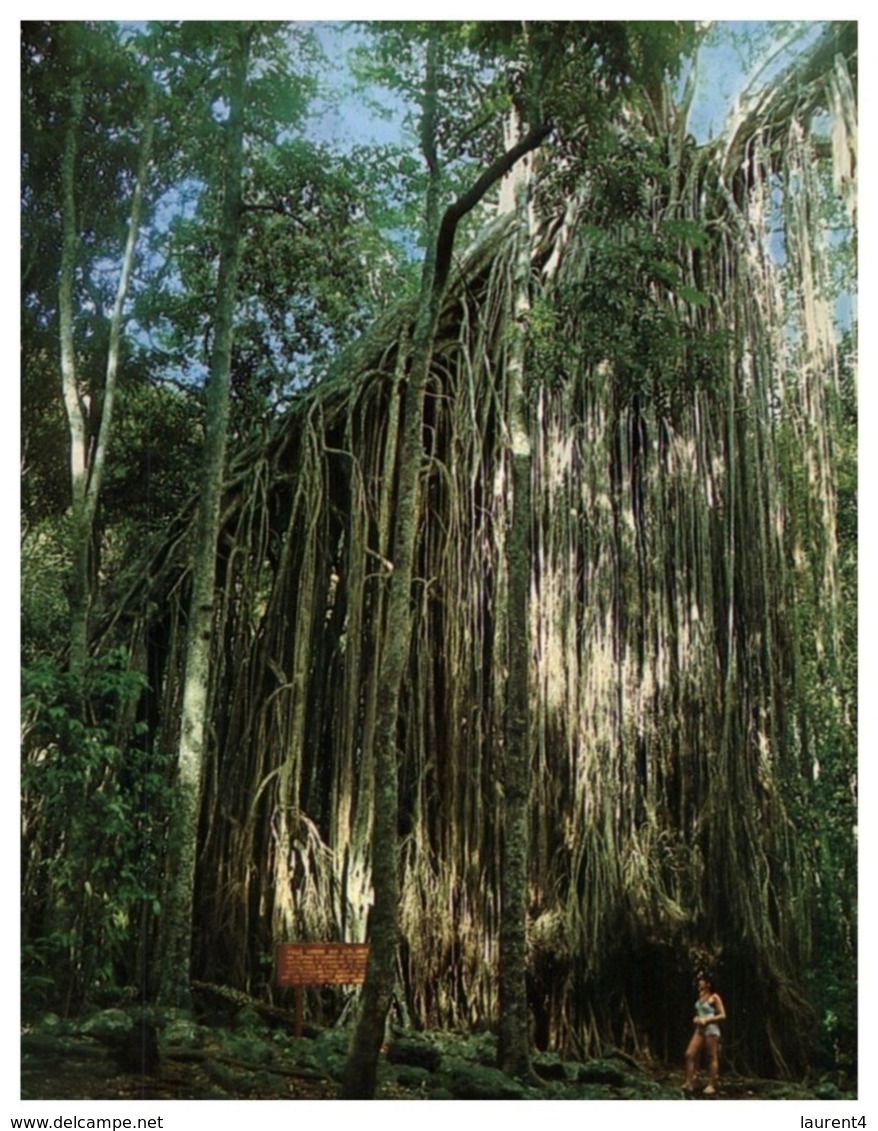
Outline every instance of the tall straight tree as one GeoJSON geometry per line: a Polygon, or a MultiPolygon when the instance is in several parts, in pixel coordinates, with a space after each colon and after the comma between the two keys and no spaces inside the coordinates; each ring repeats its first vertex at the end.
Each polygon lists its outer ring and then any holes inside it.
{"type": "Polygon", "coordinates": [[[93,598],[91,576],[95,520],[111,433],[121,347],[124,308],[134,263],[145,187],[149,173],[154,127],[155,89],[148,75],[140,155],[131,198],[127,237],[110,322],[104,381],[99,395],[86,396],[77,371],[75,331],[75,278],[81,255],[81,241],[77,223],[77,148],[85,114],[84,72],[89,63],[81,55],[76,41],[80,32],[76,28],[67,33],[72,78],[69,90],[69,107],[61,164],[61,223],[62,233],[58,296],[61,383],[70,447],[69,459],[72,509],[72,565],[68,590],[70,621],[70,671],[82,682],[87,659],[90,614],[93,598]]]}
{"type": "Polygon", "coordinates": [[[531,170],[530,159],[520,162],[509,178],[513,183],[516,230],[514,281],[512,292],[514,319],[510,329],[506,373],[506,439],[509,449],[512,501],[507,542],[507,667],[505,733],[502,759],[503,823],[498,982],[499,1000],[498,1066],[512,1076],[528,1076],[531,1070],[526,981],[527,957],[526,922],[527,918],[528,838],[531,768],[530,693],[531,639],[529,609],[532,563],[530,529],[533,520],[531,494],[532,458],[525,393],[526,322],[529,315],[531,170]]]}
{"type": "Polygon", "coordinates": [[[163,927],[161,1001],[180,1006],[189,1000],[195,869],[204,757],[216,570],[216,552],[228,430],[233,322],[241,248],[241,208],[244,153],[244,115],[248,67],[253,29],[252,24],[239,24],[230,29],[230,56],[227,97],[229,110],[225,128],[223,188],[213,345],[206,394],[206,420],[198,515],[194,548],[175,800],[169,839],[169,879],[163,927]]]}
{"type": "Polygon", "coordinates": [[[398,935],[399,873],[397,736],[401,687],[411,648],[413,567],[420,497],[420,478],[423,450],[424,402],[458,224],[523,156],[539,145],[550,130],[541,124],[492,162],[445,210],[440,220],[442,169],[439,156],[440,114],[439,97],[443,60],[443,33],[439,24],[428,26],[420,107],[420,145],[428,172],[425,211],[425,256],[405,393],[393,541],[393,568],[390,575],[387,613],[389,629],[382,656],[375,736],[375,811],[372,835],[372,863],[374,898],[369,928],[370,951],[361,1011],[345,1070],[341,1096],[351,1099],[374,1099],[378,1059],[395,978],[398,935]]]}

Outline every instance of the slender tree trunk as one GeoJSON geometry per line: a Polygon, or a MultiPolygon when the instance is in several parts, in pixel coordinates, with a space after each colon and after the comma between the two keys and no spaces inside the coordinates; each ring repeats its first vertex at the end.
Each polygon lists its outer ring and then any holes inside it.
{"type": "Polygon", "coordinates": [[[66,131],[61,173],[62,191],[62,247],[59,286],[59,313],[62,390],[70,443],[69,465],[71,482],[73,559],[68,594],[70,617],[70,669],[79,680],[83,677],[87,654],[89,587],[89,533],[85,528],[85,506],[87,475],[86,421],[79,395],[75,358],[73,292],[78,242],[76,226],[75,173],[77,138],[83,112],[83,94],[81,77],[75,73],[71,81],[70,116],[66,131]]]}
{"type": "Polygon", "coordinates": [[[532,555],[530,532],[532,517],[531,489],[532,457],[527,418],[524,378],[526,322],[529,311],[530,241],[529,236],[529,162],[517,166],[515,199],[517,236],[514,289],[514,322],[510,335],[506,366],[512,499],[512,508],[507,545],[508,583],[508,667],[506,691],[505,747],[503,755],[503,820],[499,970],[499,1017],[498,1066],[511,1075],[526,1076],[531,1074],[526,978],[527,964],[527,887],[531,764],[529,708],[531,636],[529,606],[532,555]]]}
{"type": "Polygon", "coordinates": [[[150,79],[145,112],[144,129],[136,179],[132,197],[128,234],[111,319],[108,352],[99,431],[88,477],[86,504],[89,527],[93,525],[111,434],[120,355],[124,307],[133,268],[141,217],[143,197],[150,166],[154,128],[155,104],[155,87],[150,79]]]}
{"type": "Polygon", "coordinates": [[[70,669],[81,681],[87,661],[90,611],[92,602],[91,553],[97,507],[111,433],[120,350],[124,306],[132,271],[142,208],[143,195],[149,169],[154,125],[154,88],[150,84],[138,167],[132,199],[128,233],[112,316],[99,430],[94,452],[89,454],[87,421],[80,396],[76,367],[74,333],[74,277],[78,246],[75,199],[75,168],[77,137],[83,114],[83,95],[81,78],[75,75],[71,84],[71,113],[66,133],[62,165],[62,251],[59,287],[59,311],[62,390],[70,443],[73,554],[69,592],[70,628],[70,669]]]}
{"type": "Polygon", "coordinates": [[[189,1001],[196,852],[201,801],[214,611],[216,553],[227,442],[233,321],[240,256],[240,222],[243,160],[243,119],[251,30],[248,25],[239,31],[231,68],[229,98],[230,112],[226,127],[224,190],[214,338],[207,392],[207,411],[201,483],[192,577],[175,800],[169,839],[169,884],[164,912],[160,998],[167,1004],[182,1006],[189,1001]]]}

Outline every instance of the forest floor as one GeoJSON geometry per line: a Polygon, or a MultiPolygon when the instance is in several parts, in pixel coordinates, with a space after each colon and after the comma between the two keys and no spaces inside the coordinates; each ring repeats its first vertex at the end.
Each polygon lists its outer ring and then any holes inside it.
{"type": "MultiPolygon", "coordinates": [[[[97,1100],[282,1099],[319,1100],[338,1099],[339,1085],[351,1031],[333,1028],[298,1038],[281,1028],[269,1026],[251,1010],[241,1009],[231,1024],[202,1024],[183,1014],[143,1020],[143,1011],[111,1009],[66,1022],[51,1014],[22,1031],[22,1100],[90,1099],[97,1100]]],[[[493,1036],[432,1033],[396,1037],[380,1058],[377,1097],[383,1100],[474,1099],[686,1099],[681,1091],[682,1073],[676,1068],[648,1068],[619,1053],[584,1062],[565,1060],[548,1052],[535,1055],[534,1066],[541,1081],[527,1084],[504,1075],[493,1066],[496,1048],[493,1036]]],[[[827,1080],[808,1086],[774,1080],[751,1079],[725,1073],[717,1099],[772,1100],[855,1099],[856,1093],[827,1080]]]]}

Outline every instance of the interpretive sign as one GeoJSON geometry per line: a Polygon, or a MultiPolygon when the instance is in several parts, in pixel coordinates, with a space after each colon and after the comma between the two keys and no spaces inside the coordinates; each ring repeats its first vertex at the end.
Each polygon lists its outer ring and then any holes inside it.
{"type": "Polygon", "coordinates": [[[280,986],[297,986],[360,984],[365,978],[368,944],[322,943],[303,943],[299,944],[277,944],[276,980],[280,986]]]}
{"type": "Polygon", "coordinates": [[[304,986],[361,984],[365,979],[368,944],[327,943],[280,943],[276,949],[276,981],[279,986],[292,986],[296,988],[296,1035],[301,1037],[302,1011],[302,990],[304,986]]]}

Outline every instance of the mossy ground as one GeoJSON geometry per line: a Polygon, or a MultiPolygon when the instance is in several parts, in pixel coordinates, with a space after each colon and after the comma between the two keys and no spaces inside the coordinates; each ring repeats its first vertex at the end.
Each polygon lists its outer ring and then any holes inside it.
{"type": "MultiPolygon", "coordinates": [[[[283,1029],[265,1026],[253,1011],[243,1008],[229,1025],[204,1025],[189,1016],[171,1011],[141,1011],[131,1008],[99,1011],[85,1018],[63,1021],[51,1014],[26,1028],[22,1035],[22,1099],[292,1099],[315,1100],[336,1099],[351,1033],[345,1029],[326,1030],[314,1036],[297,1038],[283,1029]],[[151,1071],[137,1070],[137,1037],[150,1031],[157,1037],[158,1059],[151,1071]]],[[[681,1071],[674,1066],[645,1068],[617,1055],[579,1063],[545,1052],[533,1057],[540,1084],[522,1083],[495,1069],[496,1044],[493,1035],[430,1033],[400,1036],[381,1054],[377,1099],[681,1100],[681,1071]]],[[[826,1079],[807,1086],[786,1082],[748,1079],[725,1074],[719,1099],[854,1099],[856,1093],[826,1079]]]]}

